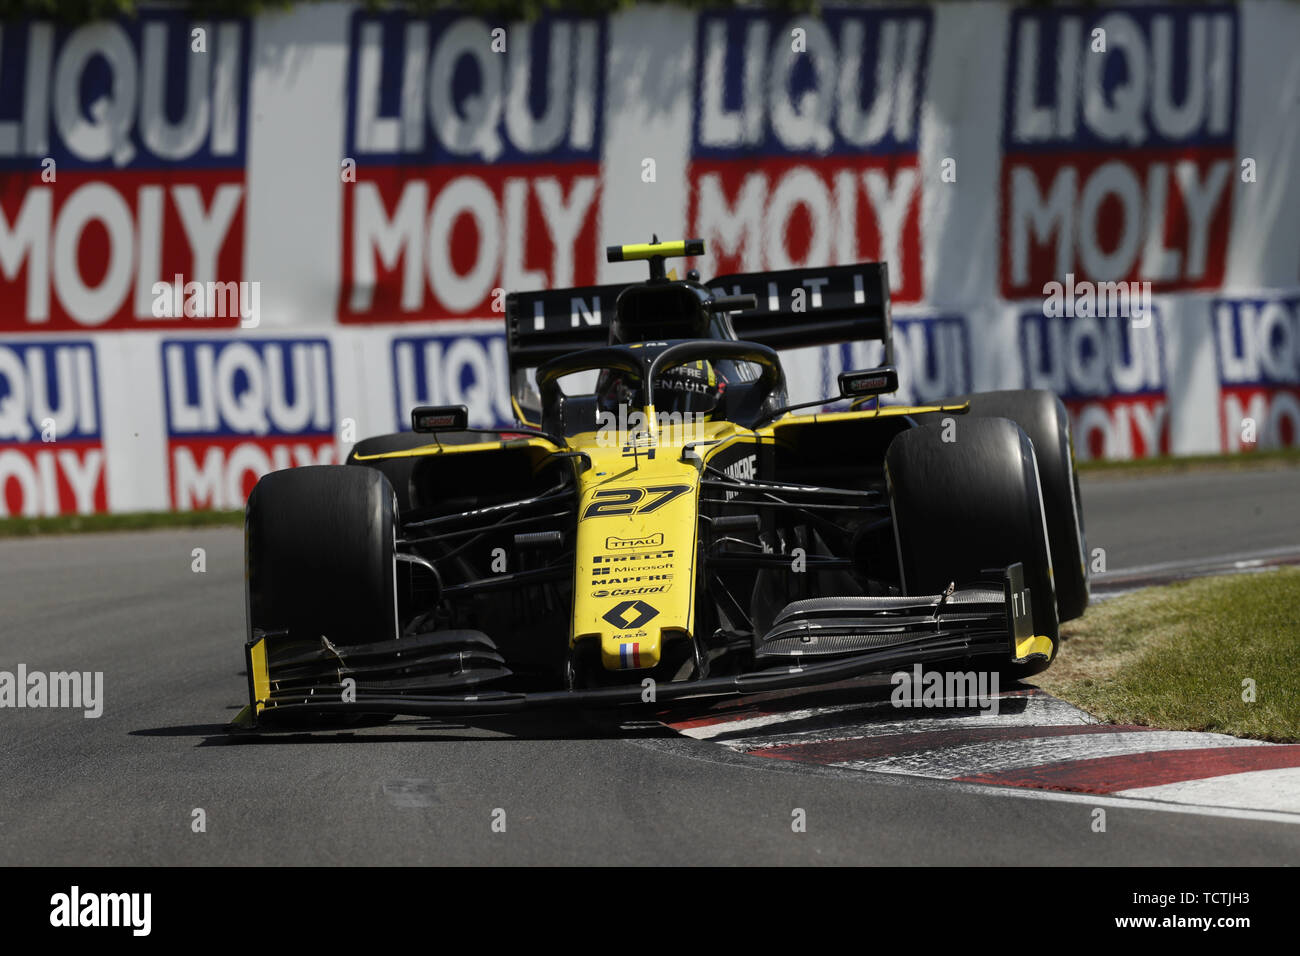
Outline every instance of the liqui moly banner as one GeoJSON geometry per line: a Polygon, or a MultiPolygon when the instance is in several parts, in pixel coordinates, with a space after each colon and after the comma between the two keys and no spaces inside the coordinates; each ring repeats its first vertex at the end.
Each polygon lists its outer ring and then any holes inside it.
{"type": "Polygon", "coordinates": [[[42,20],[0,24],[0,333],[236,325],[240,317],[206,308],[172,309],[163,290],[173,285],[237,282],[241,278],[251,22],[234,19],[197,20],[181,12],[144,10],[138,18],[100,21],[70,28],[42,20]]]}
{"type": "Polygon", "coordinates": [[[172,509],[241,508],[258,477],[270,471],[297,466],[337,463],[330,343],[324,339],[168,340],[161,344],[166,412],[167,447],[172,509]]]}
{"type": "Polygon", "coordinates": [[[1040,295],[1046,283],[1072,275],[1093,282],[1149,280],[1156,291],[1217,288],[1223,279],[1236,168],[1237,7],[1205,4],[1180,9],[1156,6],[1018,9],[1011,14],[1006,74],[1001,192],[1002,241],[1001,290],[1008,299],[1040,295]]]}
{"type": "Polygon", "coordinates": [[[689,174],[689,234],[706,239],[708,252],[701,267],[704,275],[888,260],[894,301],[907,302],[922,299],[920,203],[923,179],[919,165],[920,113],[924,98],[931,19],[926,7],[890,9],[827,10],[822,18],[794,18],[755,11],[700,14],[697,24],[695,94],[689,174]]]}
{"type": "Polygon", "coordinates": [[[1169,452],[1169,414],[1165,381],[1165,358],[1160,311],[1154,306],[1142,321],[1126,316],[1048,316],[1032,312],[1021,314],[1020,328],[1025,387],[1050,389],[1060,395],[1070,413],[1075,446],[1079,459],[1151,457],[1169,452]]]}
{"type": "MultiPolygon", "coordinates": [[[[891,400],[896,403],[923,404],[965,394],[972,390],[971,353],[967,319],[960,316],[928,316],[893,319],[894,362],[899,372],[899,389],[891,400]]],[[[821,374],[816,377],[820,395],[836,394],[837,377],[841,371],[873,368],[884,362],[884,348],[881,342],[857,342],[821,348],[821,374]]],[[[787,369],[788,377],[795,378],[787,369]]]]}
{"type": "Polygon", "coordinates": [[[355,180],[344,177],[340,321],[349,322],[500,316],[503,299],[494,290],[590,284],[595,278],[600,174],[603,47],[601,20],[557,17],[534,24],[499,24],[449,13],[426,18],[359,12],[351,19],[346,90],[346,157],[355,162],[355,180]]]}
{"type": "Polygon", "coordinates": [[[467,405],[470,409],[470,426],[475,427],[505,427],[515,422],[508,381],[509,375],[505,336],[496,332],[485,334],[399,336],[390,343],[394,419],[401,430],[410,430],[410,410],[418,405],[467,405]]]}
{"type": "Polygon", "coordinates": [[[1215,300],[1212,309],[1215,349],[1220,381],[1219,404],[1223,429],[1223,448],[1233,451],[1256,447],[1274,448],[1295,446],[1300,438],[1300,294],[1280,297],[1215,300]]]}
{"type": "MultiPolygon", "coordinates": [[[[559,14],[513,23],[446,10],[419,14],[348,4],[304,4],[253,18],[196,15],[163,6],[82,25],[36,19],[0,24],[0,498],[7,513],[42,514],[110,509],[239,507],[256,477],[270,469],[339,459],[358,437],[406,428],[414,403],[467,404],[474,425],[501,427],[512,422],[502,324],[505,291],[636,280],[644,267],[603,262],[606,244],[701,236],[708,255],[673,265],[703,274],[887,260],[892,286],[899,401],[926,402],[978,390],[1043,386],[1061,393],[1074,420],[1079,457],[1126,458],[1295,446],[1300,415],[1300,217],[1300,73],[1291,68],[1300,4],[1244,0],[1238,3],[1078,5],[911,3],[827,6],[814,16],[772,10],[649,5],[606,16],[559,14]]],[[[792,352],[788,376],[799,401],[830,395],[838,370],[881,362],[876,342],[792,352]]]]}
{"type": "Polygon", "coordinates": [[[105,456],[97,367],[92,343],[82,340],[0,342],[0,516],[49,516],[65,513],[93,513],[106,509],[105,456]]]}

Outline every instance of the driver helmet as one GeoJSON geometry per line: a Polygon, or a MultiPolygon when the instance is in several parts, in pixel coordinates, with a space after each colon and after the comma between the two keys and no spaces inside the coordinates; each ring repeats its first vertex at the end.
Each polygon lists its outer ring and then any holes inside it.
{"type": "MultiPolygon", "coordinates": [[[[666,369],[655,381],[656,412],[712,416],[720,405],[727,386],[727,381],[708,360],[700,360],[666,369]]],[[[616,414],[620,406],[630,408],[637,399],[637,379],[621,371],[607,369],[601,373],[596,389],[599,410],[616,414]]]]}
{"type": "Polygon", "coordinates": [[[656,412],[663,412],[711,416],[717,409],[726,388],[725,380],[707,359],[672,367],[664,372],[655,380],[655,398],[656,412]]]}

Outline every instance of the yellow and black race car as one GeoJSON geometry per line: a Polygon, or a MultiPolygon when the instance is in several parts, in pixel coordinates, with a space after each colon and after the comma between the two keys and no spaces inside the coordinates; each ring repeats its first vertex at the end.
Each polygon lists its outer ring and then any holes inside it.
{"type": "Polygon", "coordinates": [[[679,280],[665,273],[665,257],[702,254],[702,240],[610,247],[609,261],[646,260],[652,275],[643,283],[511,294],[507,301],[507,334],[517,427],[505,432],[471,429],[465,406],[415,408],[410,432],[360,441],[344,465],[296,468],[265,475],[248,498],[246,525],[249,694],[241,723],[262,726],[286,717],[500,712],[539,705],[659,702],[821,683],[918,664],[967,664],[1019,678],[1046,668],[1057,652],[1059,622],[1081,615],[1089,599],[1088,569],[1069,426],[1062,402],[1049,391],[992,392],[921,407],[885,406],[880,397],[896,389],[886,265],[870,264],[679,280]],[[791,406],[778,349],[866,339],[884,341],[884,366],[841,374],[838,395],[791,406]],[[848,410],[821,410],[844,399],[848,410]]]}

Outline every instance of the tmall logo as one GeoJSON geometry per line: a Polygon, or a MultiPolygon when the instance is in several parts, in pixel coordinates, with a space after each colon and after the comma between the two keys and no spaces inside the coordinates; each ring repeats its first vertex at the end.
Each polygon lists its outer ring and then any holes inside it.
{"type": "Polygon", "coordinates": [[[703,275],[888,260],[894,301],[915,301],[922,297],[920,222],[919,115],[925,81],[931,21],[928,9],[826,10],[821,18],[790,18],[754,11],[701,14],[697,35],[696,101],[688,233],[706,239],[707,254],[698,266],[703,275]]]}
{"type": "Polygon", "coordinates": [[[90,342],[52,342],[0,343],[0,516],[49,516],[67,513],[92,513],[107,510],[102,422],[94,347],[90,342]]]}
{"type": "Polygon", "coordinates": [[[1038,312],[1024,312],[1020,318],[1021,350],[1025,387],[1050,389],[1062,397],[1071,416],[1076,455],[1081,460],[1143,458],[1169,453],[1169,428],[1160,309],[1155,305],[1142,323],[1122,316],[1045,316],[1038,312]]]}
{"type": "Polygon", "coordinates": [[[1223,450],[1231,452],[1261,448],[1293,447],[1300,442],[1300,296],[1258,299],[1218,299],[1212,305],[1216,356],[1219,373],[1223,450]]]}
{"type": "Polygon", "coordinates": [[[334,463],[339,459],[334,430],[334,405],[329,343],[323,339],[227,340],[206,341],[188,340],[164,341],[162,346],[173,507],[179,510],[242,508],[255,481],[267,472],[296,466],[334,463]]]}
{"type": "Polygon", "coordinates": [[[159,319],[154,313],[155,285],[179,274],[199,283],[239,281],[242,268],[249,22],[235,19],[199,20],[177,11],[145,10],[130,19],[97,21],[69,29],[38,19],[5,24],[0,34],[0,254],[0,331],[237,325],[239,317],[204,318],[183,314],[159,319]]]}
{"type": "Polygon", "coordinates": [[[509,427],[515,420],[510,398],[508,365],[505,338],[499,334],[480,335],[432,335],[395,338],[391,345],[396,420],[401,430],[410,430],[410,410],[419,405],[467,405],[472,427],[509,427]]]}
{"type": "Polygon", "coordinates": [[[1234,6],[1195,5],[1185,8],[1154,6],[1085,9],[1016,9],[1012,14],[1004,115],[1002,187],[1002,291],[1007,298],[1038,296],[1045,285],[1071,274],[1091,282],[1149,280],[1156,291],[1218,287],[1223,279],[1235,165],[1238,16],[1234,6]]]}
{"type": "Polygon", "coordinates": [[[354,181],[345,186],[341,320],[353,322],[491,316],[496,288],[531,289],[592,284],[596,279],[600,125],[603,105],[603,23],[593,19],[559,16],[505,26],[472,17],[443,13],[425,18],[358,10],[352,19],[347,86],[347,158],[354,160],[354,181]]]}

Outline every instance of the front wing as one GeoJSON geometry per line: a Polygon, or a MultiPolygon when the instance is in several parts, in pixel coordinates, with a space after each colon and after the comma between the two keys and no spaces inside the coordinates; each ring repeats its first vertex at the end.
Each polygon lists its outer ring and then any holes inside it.
{"type": "Polygon", "coordinates": [[[913,665],[978,658],[1017,664],[1052,653],[1050,639],[1033,635],[1030,592],[1025,588],[1021,564],[1006,568],[1001,587],[952,589],[940,595],[832,600],[833,614],[806,613],[780,621],[756,656],[756,670],[725,676],[657,683],[651,695],[640,682],[618,687],[520,692],[485,690],[475,694],[437,692],[438,678],[405,675],[428,670],[421,666],[457,654],[461,687],[465,671],[504,672],[503,662],[460,632],[353,647],[315,647],[283,632],[257,633],[245,644],[250,701],[233,723],[244,729],[272,727],[279,718],[358,714],[440,716],[497,714],[544,707],[590,707],[667,702],[704,697],[735,695],[822,684],[913,665]],[[855,618],[846,621],[846,607],[852,607],[855,618]]]}

